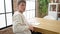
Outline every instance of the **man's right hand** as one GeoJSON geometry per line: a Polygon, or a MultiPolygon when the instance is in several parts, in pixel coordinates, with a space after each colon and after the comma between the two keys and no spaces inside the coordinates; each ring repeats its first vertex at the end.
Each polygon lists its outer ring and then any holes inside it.
{"type": "Polygon", "coordinates": [[[34,31],[33,25],[32,27],[30,24],[29,29],[33,31],[34,31]]]}

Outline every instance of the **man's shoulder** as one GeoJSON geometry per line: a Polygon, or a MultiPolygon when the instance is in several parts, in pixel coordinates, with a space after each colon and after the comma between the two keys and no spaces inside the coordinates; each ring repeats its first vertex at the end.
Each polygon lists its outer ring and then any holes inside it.
{"type": "Polygon", "coordinates": [[[21,14],[17,11],[13,13],[15,14],[12,16],[21,16],[21,14]]]}
{"type": "Polygon", "coordinates": [[[21,17],[21,15],[19,14],[15,14],[17,15],[13,15],[13,17],[21,17]]]}

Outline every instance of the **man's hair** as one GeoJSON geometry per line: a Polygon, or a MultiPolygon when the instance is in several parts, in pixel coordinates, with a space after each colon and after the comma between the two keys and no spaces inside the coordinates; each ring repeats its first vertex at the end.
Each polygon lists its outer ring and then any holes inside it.
{"type": "Polygon", "coordinates": [[[26,4],[26,0],[17,0],[17,3],[18,5],[23,2],[24,3],[26,4]]]}

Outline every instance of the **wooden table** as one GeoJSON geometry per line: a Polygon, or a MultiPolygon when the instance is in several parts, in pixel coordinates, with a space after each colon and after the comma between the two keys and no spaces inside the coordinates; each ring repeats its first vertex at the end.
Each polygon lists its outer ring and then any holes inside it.
{"type": "Polygon", "coordinates": [[[32,18],[35,19],[37,23],[41,23],[39,25],[35,25],[34,27],[35,31],[41,32],[43,34],[60,34],[60,21],[55,20],[51,20],[40,18],[32,18]]]}

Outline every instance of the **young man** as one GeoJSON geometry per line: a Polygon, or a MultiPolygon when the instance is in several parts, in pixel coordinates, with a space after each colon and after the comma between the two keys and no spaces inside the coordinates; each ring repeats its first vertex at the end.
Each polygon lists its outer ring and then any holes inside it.
{"type": "Polygon", "coordinates": [[[33,27],[30,25],[28,25],[26,20],[23,14],[24,10],[25,12],[26,5],[26,1],[24,0],[18,0],[18,10],[14,12],[13,19],[12,17],[13,21],[13,30],[14,34],[31,34],[31,30],[30,32],[31,29],[33,32],[33,27]]]}

